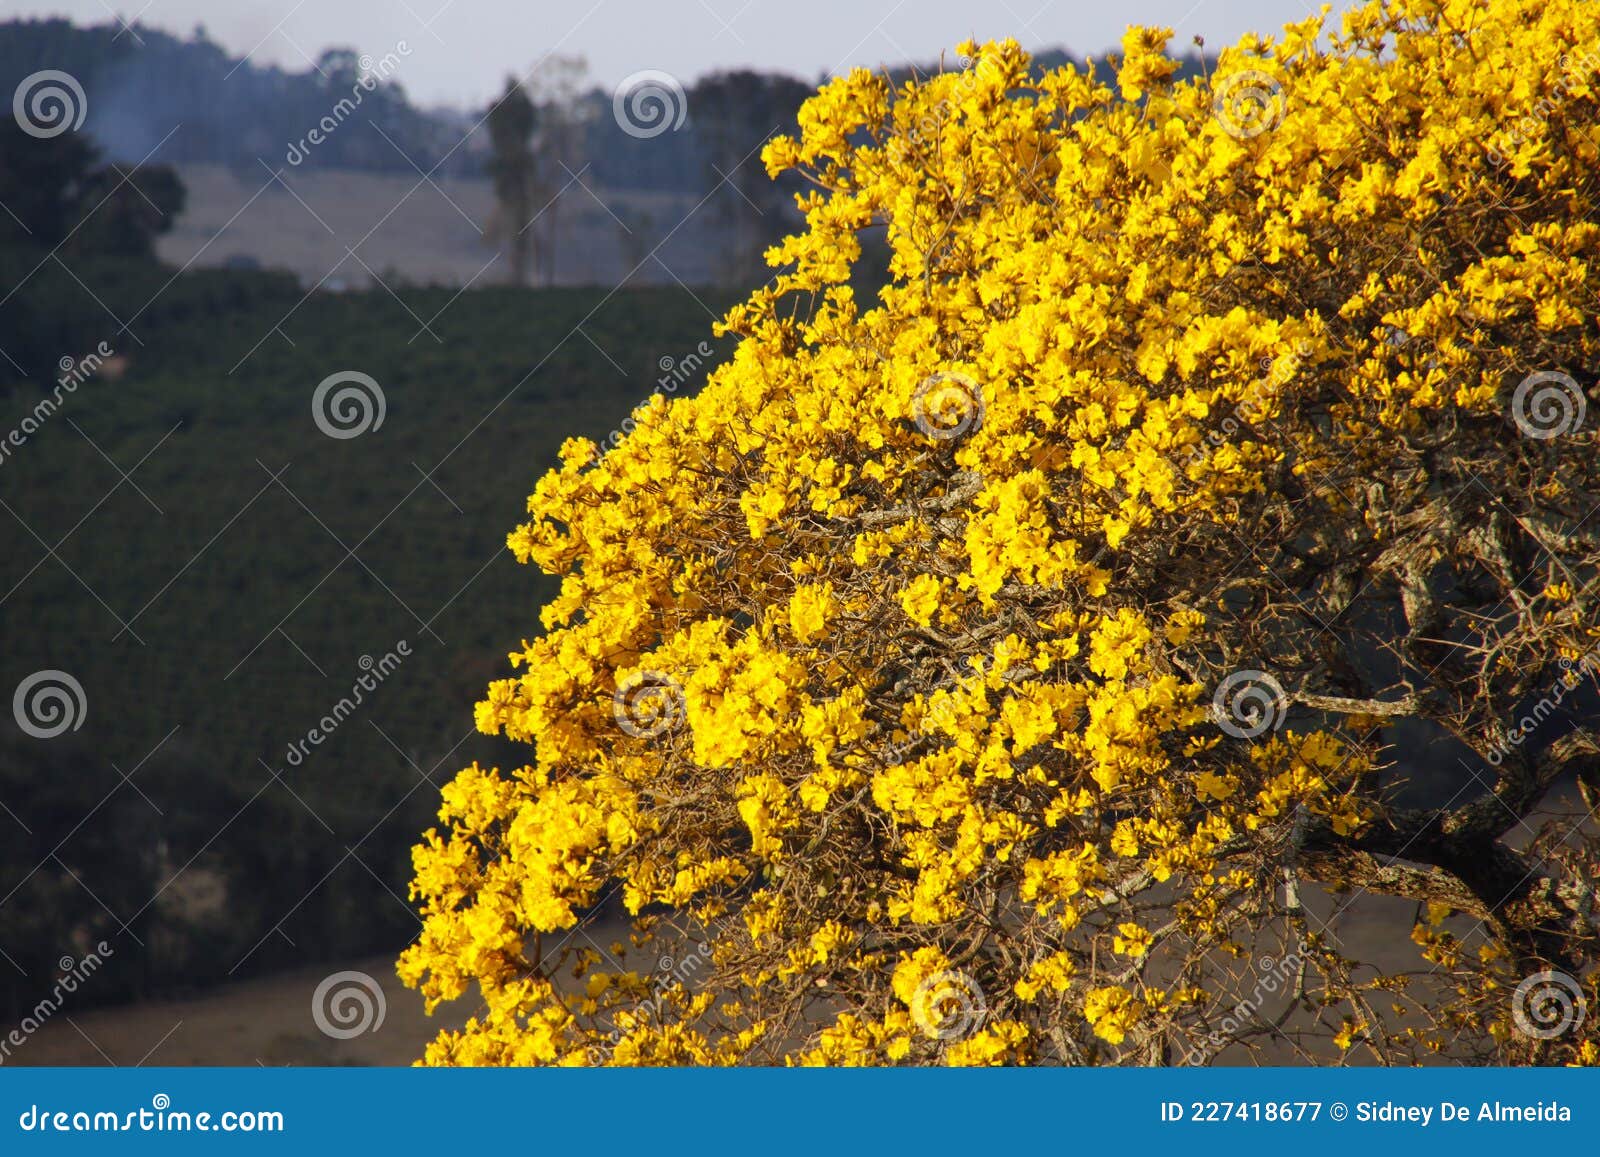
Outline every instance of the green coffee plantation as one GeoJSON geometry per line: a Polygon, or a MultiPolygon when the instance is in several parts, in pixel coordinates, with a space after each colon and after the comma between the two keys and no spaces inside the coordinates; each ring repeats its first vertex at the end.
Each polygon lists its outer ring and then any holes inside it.
{"type": "MultiPolygon", "coordinates": [[[[150,993],[406,943],[418,926],[404,902],[411,846],[437,806],[438,785],[464,759],[493,758],[497,742],[472,732],[472,704],[504,658],[507,615],[528,616],[554,589],[514,565],[503,538],[521,514],[521,483],[554,465],[561,440],[579,432],[602,440],[666,377],[681,391],[699,386],[712,315],[728,302],[680,291],[409,290],[307,295],[291,280],[257,273],[183,274],[145,266],[81,262],[69,273],[48,263],[0,308],[1,344],[41,378],[64,349],[88,356],[104,340],[115,360],[74,389],[0,464],[6,548],[0,556],[0,680],[9,690],[38,670],[66,671],[83,687],[83,725],[47,742],[8,729],[0,772],[0,889],[19,901],[0,905],[0,948],[29,975],[49,976],[57,958],[124,930],[140,943],[96,984],[93,1000],[150,993]],[[384,392],[384,421],[359,437],[330,438],[315,424],[311,399],[320,381],[341,370],[368,374],[384,392]],[[322,743],[304,740],[364,676],[376,686],[322,743]]],[[[6,428],[18,425],[49,392],[36,382],[14,382],[0,394],[6,428]]],[[[36,989],[8,967],[0,986],[16,1005],[36,989]]]]}

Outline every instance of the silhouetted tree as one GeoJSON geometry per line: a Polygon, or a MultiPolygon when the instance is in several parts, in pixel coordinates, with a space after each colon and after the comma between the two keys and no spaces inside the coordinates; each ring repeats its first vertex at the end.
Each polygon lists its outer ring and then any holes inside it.
{"type": "Polygon", "coordinates": [[[530,229],[535,197],[536,167],[532,139],[537,119],[535,108],[520,81],[509,76],[503,95],[490,110],[487,119],[493,152],[487,167],[499,206],[498,234],[505,237],[509,244],[510,279],[513,285],[526,285],[531,261],[534,236],[530,229]]]}
{"type": "Polygon", "coordinates": [[[79,218],[85,191],[99,154],[87,137],[75,132],[41,140],[29,135],[9,116],[0,121],[0,206],[0,242],[9,245],[33,243],[50,247],[60,243],[79,218]]]}
{"type": "Polygon", "coordinates": [[[716,211],[726,224],[730,243],[724,254],[724,275],[734,282],[764,275],[763,250],[784,236],[796,221],[791,201],[799,183],[790,175],[776,182],[768,177],[759,153],[769,137],[792,130],[800,106],[813,89],[803,81],[781,75],[741,70],[706,76],[689,91],[689,108],[706,155],[706,179],[716,211]]]}
{"type": "Polygon", "coordinates": [[[100,151],[84,134],[74,132],[40,140],[26,133],[10,118],[0,124],[0,245],[54,247],[67,243],[74,252],[145,258],[153,257],[155,237],[169,230],[186,202],[185,190],[174,169],[166,165],[127,166],[120,164],[99,165],[100,151]]]}
{"type": "Polygon", "coordinates": [[[164,165],[133,167],[113,163],[90,174],[84,186],[81,224],[73,236],[72,245],[85,251],[125,257],[154,258],[154,239],[169,230],[186,203],[186,190],[172,167],[164,165]]]}

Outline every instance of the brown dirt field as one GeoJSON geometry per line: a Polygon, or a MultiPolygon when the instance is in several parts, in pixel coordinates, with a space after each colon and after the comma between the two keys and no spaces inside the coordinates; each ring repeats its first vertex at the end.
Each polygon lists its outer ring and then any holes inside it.
{"type": "Polygon", "coordinates": [[[395,979],[393,959],[376,957],[228,985],[192,999],[148,1002],[76,1013],[66,1007],[10,1055],[9,1065],[201,1066],[206,1065],[405,1065],[419,1057],[425,1044],[443,1027],[458,1027],[466,1018],[465,1010],[455,1016],[443,1008],[435,1018],[425,1017],[419,996],[395,979]],[[380,984],[385,1001],[385,1016],[379,1029],[345,1040],[330,1038],[319,1030],[312,1018],[312,996],[324,976],[347,969],[363,971],[380,984]]]}

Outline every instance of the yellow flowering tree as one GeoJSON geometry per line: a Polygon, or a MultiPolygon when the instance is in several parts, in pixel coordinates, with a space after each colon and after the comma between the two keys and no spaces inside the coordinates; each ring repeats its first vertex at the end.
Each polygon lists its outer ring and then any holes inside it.
{"type": "Polygon", "coordinates": [[[1112,64],[1039,72],[1014,42],[963,46],[964,66],[896,88],[862,70],[827,84],[764,154],[769,171],[802,174],[807,228],[768,253],[777,276],[722,323],[740,342],[697,397],[650,401],[614,450],[575,440],[537,486],[510,548],[563,584],[478,710],[478,726],[532,746],[527,767],[460,772],[414,860],[425,927],[399,967],[432,1007],[476,988],[477,1015],[428,1047],[427,1063],[1203,1063],[1247,1056],[1594,1063],[1600,1059],[1597,755],[1587,731],[1558,726],[1599,668],[1600,458],[1584,405],[1600,362],[1599,7],[1584,0],[1387,0],[1227,48],[1209,77],[1175,84],[1166,30],[1131,30],[1112,64]],[[1381,895],[1402,929],[1374,956],[1339,935],[1337,913],[1381,895]],[[603,904],[627,911],[632,941],[609,951],[573,930],[603,904]],[[1441,752],[1449,789],[1423,807],[1402,783],[1425,749],[1441,752]],[[887,235],[887,287],[858,302],[864,231],[887,235]]]}

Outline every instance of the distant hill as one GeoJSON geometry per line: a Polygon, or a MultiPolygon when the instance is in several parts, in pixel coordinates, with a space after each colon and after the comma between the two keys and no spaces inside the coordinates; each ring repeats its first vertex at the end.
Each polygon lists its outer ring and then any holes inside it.
{"type": "MultiPolygon", "coordinates": [[[[258,173],[262,162],[283,168],[297,149],[302,158],[290,168],[349,169],[415,175],[416,168],[446,176],[480,176],[488,147],[487,132],[475,130],[485,110],[426,110],[412,103],[405,90],[407,61],[394,52],[375,60],[348,48],[329,48],[305,71],[292,72],[232,56],[198,27],[187,40],[135,23],[130,33],[114,23],[81,27],[61,19],[0,22],[0,92],[11,93],[24,78],[46,67],[67,72],[82,85],[88,98],[86,128],[113,161],[139,162],[155,149],[152,159],[177,164],[216,164],[258,173]],[[307,135],[330,115],[338,125],[320,144],[305,148],[307,135]]],[[[621,130],[612,113],[612,94],[596,87],[580,95],[582,139],[576,152],[589,167],[596,184],[610,188],[703,194],[715,179],[709,164],[728,148],[701,97],[727,78],[703,77],[689,87],[684,128],[642,140],[621,130]]],[[[1042,70],[1083,59],[1057,47],[1037,51],[1036,66],[1042,70]]],[[[767,79],[776,88],[807,90],[816,82],[760,73],[734,74],[767,79]]],[[[780,107],[741,153],[760,143],[761,135],[792,120],[792,111],[780,107]]],[[[933,63],[890,70],[896,80],[938,69],[933,63]]],[[[1198,73],[1201,59],[1193,54],[1183,61],[1180,78],[1198,73]]]]}
{"type": "MultiPolygon", "coordinates": [[[[350,49],[330,49],[321,55],[316,68],[296,73],[232,57],[198,28],[188,41],[137,23],[131,33],[114,24],[80,27],[62,19],[13,21],[0,24],[0,92],[12,93],[24,78],[42,69],[57,69],[75,77],[87,96],[85,128],[112,160],[139,162],[156,149],[153,159],[173,163],[210,162],[258,168],[257,157],[281,166],[291,143],[301,140],[361,79],[361,59],[350,49]]],[[[438,162],[460,138],[448,121],[412,106],[398,80],[378,81],[306,163],[335,168],[394,170],[410,168],[395,146],[426,168],[438,162]]],[[[474,172],[476,163],[470,154],[459,153],[446,162],[446,170],[474,172]]]]}
{"type": "MultiPolygon", "coordinates": [[[[445,176],[480,176],[489,145],[487,133],[477,128],[485,110],[424,110],[411,102],[404,89],[406,62],[397,51],[375,60],[347,48],[327,48],[312,67],[298,73],[233,57],[198,27],[188,40],[135,23],[131,34],[115,24],[81,27],[61,19],[0,22],[0,92],[11,94],[23,79],[45,68],[67,72],[84,88],[87,110],[84,127],[111,159],[133,163],[148,158],[175,164],[217,164],[257,173],[261,165],[388,172],[414,175],[417,169],[445,176]],[[327,117],[337,125],[319,144],[306,139],[327,117]]],[[[604,186],[684,192],[703,191],[711,152],[695,125],[648,140],[627,135],[611,116],[611,95],[596,89],[585,94],[584,138],[578,150],[604,186]]]]}

